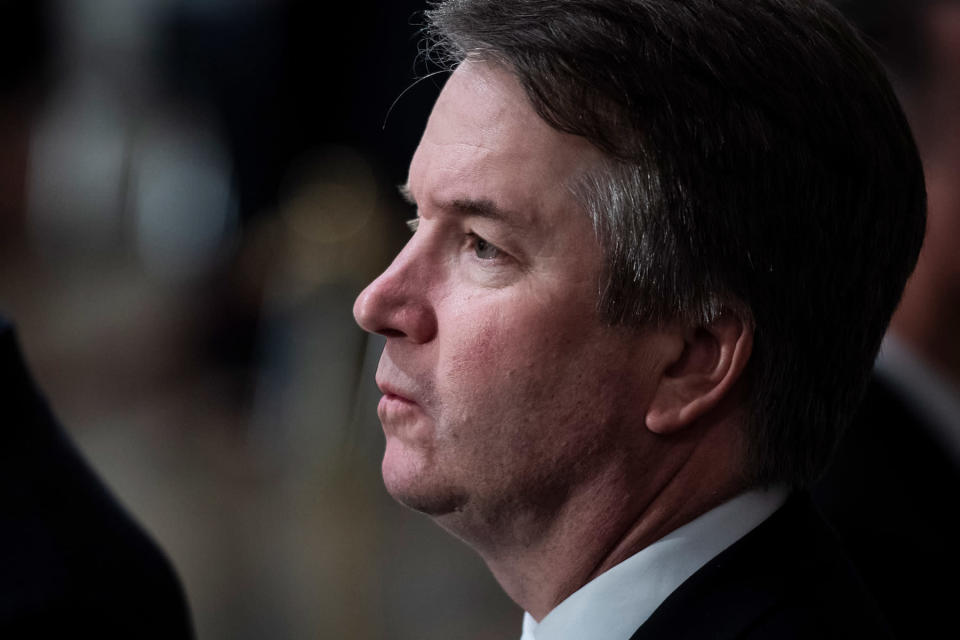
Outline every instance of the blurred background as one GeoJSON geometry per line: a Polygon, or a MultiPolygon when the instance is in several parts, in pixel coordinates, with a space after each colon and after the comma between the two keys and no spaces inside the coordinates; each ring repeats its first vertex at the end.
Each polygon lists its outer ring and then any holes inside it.
{"type": "Polygon", "coordinates": [[[382,488],[379,471],[382,443],[373,375],[381,346],[353,325],[353,298],[389,262],[409,233],[402,222],[414,214],[396,193],[443,78],[410,84],[426,70],[417,55],[423,1],[406,0],[325,3],[312,0],[3,0],[3,65],[25,77],[18,92],[0,102],[0,312],[13,320],[36,379],[75,441],[114,492],[166,551],[184,582],[199,639],[319,638],[499,638],[519,635],[520,615],[472,552],[427,520],[394,504],[382,488]]]}
{"type": "MultiPolygon", "coordinates": [[[[76,442],[118,497],[165,549],[183,580],[201,640],[261,638],[480,639],[518,637],[521,616],[471,551],[427,520],[396,505],[382,489],[379,468],[382,445],[373,375],[382,342],[365,336],[352,322],[351,303],[364,284],[385,267],[408,235],[402,221],[413,215],[396,193],[443,77],[414,81],[428,71],[418,54],[422,0],[369,0],[330,4],[312,0],[3,0],[0,66],[26,78],[17,93],[0,99],[0,311],[14,321],[35,376],[76,442]]],[[[885,47],[923,26],[894,15],[873,21],[885,47]]],[[[920,143],[956,157],[955,131],[931,127],[920,143]]],[[[867,23],[895,2],[847,2],[867,23]]],[[[930,111],[916,98],[907,102],[915,125],[930,111]]],[[[892,69],[901,89],[912,83],[908,65],[892,69]]],[[[957,109],[956,84],[947,84],[944,110],[957,109]]],[[[954,169],[944,170],[940,192],[953,191],[954,169]]],[[[916,38],[909,38],[904,60],[915,54],[916,38]]],[[[944,242],[951,252],[958,238],[947,231],[944,242]]]]}

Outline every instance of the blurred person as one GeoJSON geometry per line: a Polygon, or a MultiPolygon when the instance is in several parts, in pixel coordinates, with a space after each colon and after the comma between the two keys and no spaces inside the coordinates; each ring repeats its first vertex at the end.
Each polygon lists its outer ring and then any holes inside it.
{"type": "Polygon", "coordinates": [[[815,493],[818,502],[843,539],[850,554],[895,630],[904,637],[934,637],[953,626],[953,592],[940,586],[960,573],[960,402],[960,211],[960,2],[953,0],[836,0],[836,4],[861,28],[894,77],[917,140],[924,165],[929,196],[929,211],[925,244],[884,341],[864,403],[840,447],[836,460],[815,493]]]}
{"type": "MultiPolygon", "coordinates": [[[[0,460],[0,635],[5,638],[71,636],[103,638],[191,638],[193,634],[182,588],[167,559],[113,497],[81,457],[32,380],[19,350],[12,325],[0,316],[0,434],[3,444],[0,460]]],[[[1,0],[0,7],[0,169],[3,177],[0,192],[4,252],[10,251],[22,230],[24,179],[30,124],[44,91],[49,51],[49,19],[47,3],[30,0],[1,0]]]]}
{"type": "Polygon", "coordinates": [[[417,208],[412,237],[388,269],[359,295],[353,311],[360,326],[387,339],[376,376],[383,395],[377,410],[387,439],[381,468],[387,491],[400,502],[426,514],[477,551],[507,594],[525,610],[522,639],[765,638],[887,637],[885,622],[807,494],[862,394],[877,349],[921,244],[926,210],[922,168],[905,118],[879,63],[837,12],[823,2],[779,0],[557,0],[449,0],[428,11],[433,56],[455,67],[432,111],[403,189],[417,208]]]}

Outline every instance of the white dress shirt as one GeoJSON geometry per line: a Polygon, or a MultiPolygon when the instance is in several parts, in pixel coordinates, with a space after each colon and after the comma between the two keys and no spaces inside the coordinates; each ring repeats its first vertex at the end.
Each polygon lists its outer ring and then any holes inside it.
{"type": "Polygon", "coordinates": [[[529,613],[524,614],[522,640],[628,640],[666,598],[688,578],[709,561],[772,515],[785,502],[789,492],[784,486],[766,490],[754,490],[743,493],[677,529],[597,577],[564,600],[538,623],[529,613]]]}

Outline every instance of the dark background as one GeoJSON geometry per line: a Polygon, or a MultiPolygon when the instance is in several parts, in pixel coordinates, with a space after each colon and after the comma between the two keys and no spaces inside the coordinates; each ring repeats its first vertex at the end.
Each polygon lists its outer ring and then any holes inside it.
{"type": "Polygon", "coordinates": [[[421,2],[356,0],[345,4],[308,1],[67,0],[44,2],[1,0],[0,5],[4,88],[0,124],[0,312],[13,319],[34,372],[66,427],[117,495],[165,548],[184,581],[200,638],[501,638],[519,634],[520,612],[507,600],[474,554],[425,519],[394,504],[382,489],[379,471],[382,442],[372,377],[379,350],[351,321],[352,300],[402,245],[411,212],[396,193],[444,76],[415,83],[428,69],[418,55],[421,2]]]}
{"type": "MultiPolygon", "coordinates": [[[[407,0],[320,2],[313,0],[0,0],[0,311],[16,323],[28,360],[57,413],[107,483],[167,551],[185,583],[200,638],[494,639],[520,636],[520,615],[472,552],[424,518],[393,504],[382,488],[379,470],[382,441],[373,376],[381,344],[356,328],[350,312],[354,296],[388,263],[408,234],[402,222],[414,214],[396,193],[444,76],[429,77],[418,33],[424,3],[407,0]]],[[[910,67],[912,23],[889,14],[872,24],[880,45],[910,67]]],[[[840,1],[870,26],[872,11],[895,3],[840,1]]],[[[894,68],[898,85],[908,76],[894,68]]]]}

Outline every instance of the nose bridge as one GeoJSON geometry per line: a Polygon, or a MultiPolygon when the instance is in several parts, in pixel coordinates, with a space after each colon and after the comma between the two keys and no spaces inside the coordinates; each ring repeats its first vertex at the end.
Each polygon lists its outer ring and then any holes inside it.
{"type": "Polygon", "coordinates": [[[389,337],[405,337],[418,342],[429,341],[436,329],[436,320],[429,294],[437,273],[436,265],[430,265],[430,254],[424,242],[415,235],[404,247],[384,272],[363,290],[354,305],[354,314],[357,322],[367,332],[384,334],[389,337]]]}
{"type": "Polygon", "coordinates": [[[387,268],[370,286],[377,285],[378,289],[382,289],[381,294],[396,297],[402,302],[422,295],[433,270],[429,265],[429,256],[427,248],[421,238],[415,235],[411,237],[387,268]]]}

